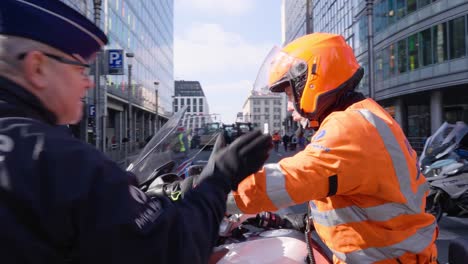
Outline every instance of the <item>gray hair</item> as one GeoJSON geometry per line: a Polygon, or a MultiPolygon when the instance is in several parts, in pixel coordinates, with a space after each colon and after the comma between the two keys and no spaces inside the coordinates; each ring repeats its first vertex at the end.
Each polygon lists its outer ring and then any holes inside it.
{"type": "Polygon", "coordinates": [[[21,62],[17,57],[22,53],[34,50],[46,51],[50,51],[53,49],[47,45],[33,40],[20,37],[5,35],[0,34],[0,75],[22,75],[21,62]]]}

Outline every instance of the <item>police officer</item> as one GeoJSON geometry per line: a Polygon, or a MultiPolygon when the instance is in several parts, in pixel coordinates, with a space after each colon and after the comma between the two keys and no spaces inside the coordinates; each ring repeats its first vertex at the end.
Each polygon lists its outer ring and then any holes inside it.
{"type": "Polygon", "coordinates": [[[108,42],[103,32],[83,16],[58,0],[0,0],[0,247],[1,263],[132,263],[206,263],[217,237],[218,227],[225,211],[225,199],[228,192],[249,173],[258,170],[268,155],[269,138],[257,133],[251,133],[235,144],[216,153],[210,161],[210,166],[202,172],[197,188],[186,193],[184,199],[175,204],[170,202],[164,197],[149,197],[131,184],[134,180],[113,162],[91,146],[72,137],[60,125],[75,123],[80,120],[83,106],[82,99],[93,85],[87,74],[89,63],[100,48],[108,42]]]}

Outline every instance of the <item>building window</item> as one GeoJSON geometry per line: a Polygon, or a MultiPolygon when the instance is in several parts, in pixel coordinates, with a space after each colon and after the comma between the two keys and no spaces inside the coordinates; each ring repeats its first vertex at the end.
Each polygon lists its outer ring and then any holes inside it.
{"type": "Polygon", "coordinates": [[[203,105],[199,105],[199,112],[203,112],[203,105]]]}
{"type": "Polygon", "coordinates": [[[422,66],[426,66],[432,64],[432,41],[431,32],[430,28],[419,33],[419,38],[421,58],[421,64],[422,66]]]}
{"type": "Polygon", "coordinates": [[[270,111],[268,107],[266,107],[265,109],[264,107],[264,112],[268,113],[270,111]]]}
{"type": "Polygon", "coordinates": [[[398,71],[399,73],[403,73],[407,71],[407,56],[406,51],[407,53],[406,46],[406,39],[404,39],[399,41],[398,42],[398,71]]]}
{"type": "Polygon", "coordinates": [[[197,112],[197,106],[194,104],[192,107],[192,111],[195,112],[197,112]]]}
{"type": "Polygon", "coordinates": [[[178,107],[177,104],[174,108],[174,112],[178,112],[178,107]]]}
{"type": "Polygon", "coordinates": [[[375,60],[375,66],[376,82],[382,82],[383,78],[383,64],[382,51],[378,52],[377,52],[375,60]]]}
{"type": "Polygon", "coordinates": [[[418,8],[421,8],[431,3],[431,0],[418,0],[418,8]]]}
{"type": "Polygon", "coordinates": [[[416,34],[409,36],[408,41],[408,48],[409,66],[409,70],[411,71],[416,69],[419,67],[418,50],[419,44],[418,39],[418,35],[416,34]]]}
{"type": "Polygon", "coordinates": [[[388,18],[387,22],[389,26],[395,22],[395,14],[396,16],[395,7],[395,0],[388,0],[388,18]]]}
{"type": "Polygon", "coordinates": [[[397,19],[399,19],[405,16],[406,15],[405,0],[396,0],[397,19]]]}
{"type": "Polygon", "coordinates": [[[395,46],[396,45],[392,44],[386,48],[383,53],[383,79],[386,80],[386,79],[395,75],[396,66],[395,47],[395,46]]]}
{"type": "Polygon", "coordinates": [[[178,105],[178,98],[175,98],[174,101],[174,105],[178,105]]]}
{"type": "Polygon", "coordinates": [[[409,14],[415,11],[416,11],[417,7],[417,1],[415,0],[407,0],[407,13],[409,14]]]}
{"type": "Polygon", "coordinates": [[[274,112],[276,113],[280,113],[281,112],[281,108],[274,108],[274,112]]]}
{"type": "Polygon", "coordinates": [[[181,106],[184,106],[185,104],[185,99],[183,98],[181,98],[181,106]]]}
{"type": "Polygon", "coordinates": [[[200,106],[204,105],[203,104],[203,98],[199,98],[198,101],[200,106]]]}
{"type": "Polygon", "coordinates": [[[465,44],[465,16],[463,16],[450,21],[449,22],[450,54],[450,59],[454,59],[463,57],[466,55],[465,44]]]}
{"type": "Polygon", "coordinates": [[[407,134],[409,138],[414,137],[426,137],[430,135],[430,110],[428,105],[409,105],[407,109],[408,113],[408,129],[407,134]]]}
{"type": "Polygon", "coordinates": [[[442,24],[437,25],[432,28],[433,29],[434,57],[434,62],[436,63],[440,63],[446,60],[447,60],[447,42],[446,27],[446,23],[442,23],[442,24]]]}

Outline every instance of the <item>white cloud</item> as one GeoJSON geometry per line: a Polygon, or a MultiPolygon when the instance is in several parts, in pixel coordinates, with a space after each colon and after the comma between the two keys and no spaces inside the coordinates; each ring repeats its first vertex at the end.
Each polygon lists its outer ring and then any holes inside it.
{"type": "Polygon", "coordinates": [[[231,123],[235,121],[237,113],[242,111],[242,107],[250,92],[250,89],[252,85],[252,82],[247,80],[237,80],[239,81],[207,84],[206,85],[202,83],[201,84],[207,98],[211,113],[220,114],[223,122],[227,123],[231,123]]]}
{"type": "Polygon", "coordinates": [[[224,15],[237,16],[245,14],[254,9],[254,1],[250,0],[177,0],[176,3],[177,7],[186,9],[190,9],[196,12],[211,13],[215,13],[220,15],[224,15]]]}
{"type": "Polygon", "coordinates": [[[234,122],[237,112],[242,111],[242,107],[251,89],[259,68],[264,58],[273,45],[273,43],[251,43],[243,38],[239,33],[224,31],[220,25],[216,24],[204,24],[198,23],[189,28],[181,35],[175,36],[174,60],[176,80],[195,80],[200,82],[207,97],[211,113],[220,113],[224,122],[234,122]]]}
{"type": "Polygon", "coordinates": [[[195,78],[198,76],[203,76],[210,75],[214,77],[222,75],[243,75],[248,74],[253,80],[259,67],[270,48],[273,46],[273,43],[250,43],[237,33],[224,31],[220,25],[216,24],[195,24],[183,34],[175,37],[175,50],[174,54],[175,64],[175,76],[180,78],[195,78]]]}

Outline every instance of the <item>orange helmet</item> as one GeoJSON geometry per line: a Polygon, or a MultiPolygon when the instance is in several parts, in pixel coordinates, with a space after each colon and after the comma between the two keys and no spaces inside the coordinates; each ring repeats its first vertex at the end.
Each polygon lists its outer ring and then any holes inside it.
{"type": "Polygon", "coordinates": [[[338,100],[344,93],[355,88],[363,76],[363,70],[357,62],[352,49],[340,35],[324,33],[313,33],[296,39],[281,49],[275,48],[269,53],[261,68],[253,89],[268,89],[272,92],[284,92],[287,87],[291,86],[294,106],[297,112],[311,121],[321,121],[324,115],[338,100]]]}

